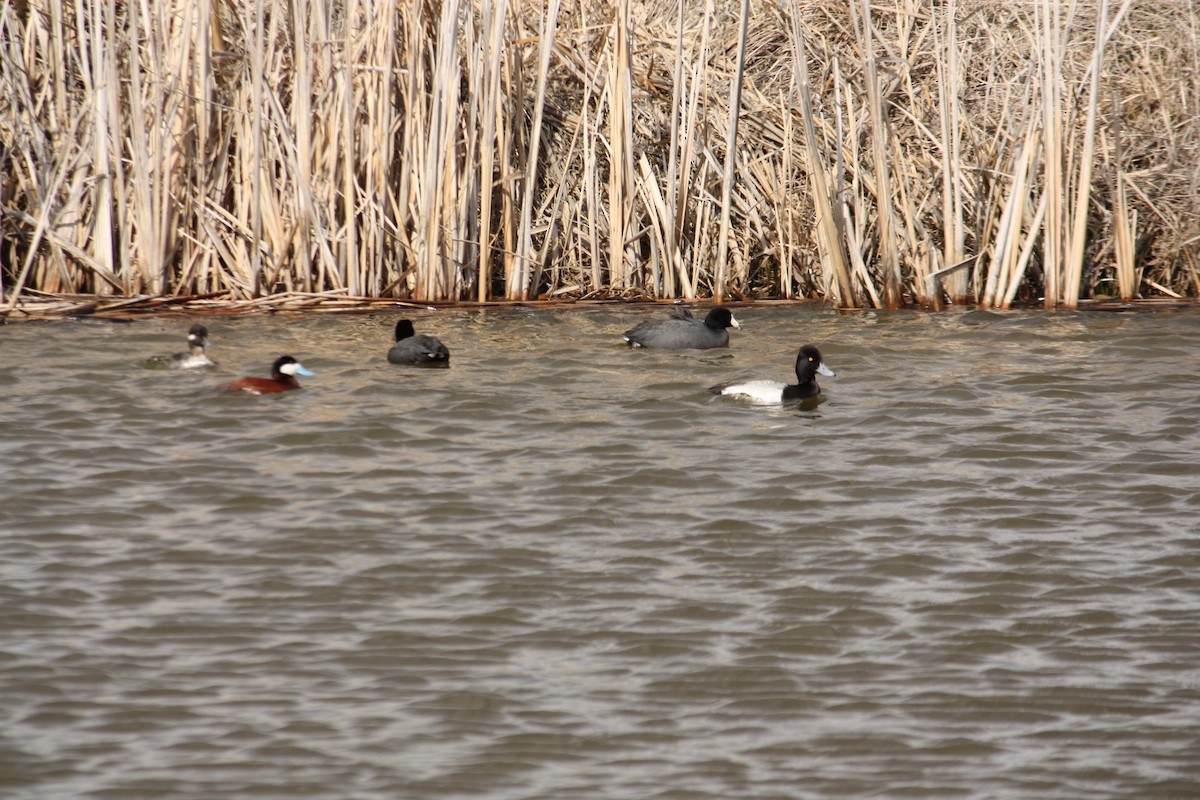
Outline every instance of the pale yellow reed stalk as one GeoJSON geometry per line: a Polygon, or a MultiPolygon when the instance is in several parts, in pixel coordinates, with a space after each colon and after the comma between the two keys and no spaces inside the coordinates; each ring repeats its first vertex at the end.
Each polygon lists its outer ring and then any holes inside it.
{"type": "MultiPolygon", "coordinates": [[[[958,0],[947,0],[934,24],[935,34],[943,37],[937,47],[941,56],[936,60],[939,97],[939,121],[941,129],[941,170],[943,245],[942,257],[944,265],[957,264],[965,258],[964,194],[966,181],[963,174],[962,153],[962,135],[961,72],[957,24],[958,0]]],[[[967,272],[958,269],[930,288],[930,292],[936,296],[942,288],[953,304],[967,302],[967,272]]]]}
{"type": "MultiPolygon", "coordinates": [[[[784,125],[782,154],[783,158],[777,178],[777,196],[782,200],[779,204],[785,212],[775,214],[775,233],[780,264],[778,290],[781,297],[787,299],[792,298],[795,284],[794,269],[798,247],[795,241],[794,219],[795,205],[787,200],[794,192],[792,177],[795,172],[793,164],[794,132],[793,114],[786,114],[783,118],[784,125]]],[[[787,99],[782,96],[778,99],[782,108],[787,106],[787,99]]]]}
{"type": "MultiPolygon", "coordinates": [[[[856,19],[857,31],[862,43],[869,113],[871,121],[871,143],[873,158],[875,197],[878,228],[878,258],[883,279],[884,305],[889,308],[898,308],[902,303],[901,274],[892,196],[888,139],[888,131],[879,84],[871,7],[868,0],[859,0],[860,14],[856,19]]],[[[851,3],[851,11],[856,9],[851,3]]]]}
{"type": "Polygon", "coordinates": [[[742,0],[734,72],[731,80],[728,119],[726,130],[725,151],[720,208],[719,236],[713,292],[715,301],[720,302],[723,298],[726,288],[732,197],[735,171],[737,166],[737,137],[741,106],[742,85],[745,67],[746,42],[749,20],[749,0],[742,0]]]}
{"type": "Polygon", "coordinates": [[[1073,207],[1070,212],[1072,224],[1065,256],[1062,302],[1064,307],[1072,309],[1078,306],[1081,288],[1088,216],[1091,194],[1091,186],[1101,73],[1105,47],[1108,10],[1107,0],[1099,0],[1098,17],[1096,25],[1096,38],[1091,69],[1091,78],[1083,134],[1083,146],[1079,161],[1078,177],[1075,183],[1076,194],[1073,207]]]}
{"type": "Polygon", "coordinates": [[[1006,310],[1012,306],[1015,296],[1021,284],[1020,279],[1025,273],[1036,246],[1037,239],[1034,233],[1042,228],[1048,203],[1046,194],[1044,192],[1028,228],[1029,234],[1026,238],[1024,245],[1008,279],[1008,283],[1002,300],[999,305],[1006,310]]]}
{"type": "Polygon", "coordinates": [[[1061,300],[1061,274],[1065,248],[1065,221],[1062,197],[1065,191],[1065,183],[1063,157],[1064,127],[1060,99],[1063,94],[1061,64],[1063,44],[1060,39],[1061,23],[1060,3],[1055,0],[1040,0],[1035,18],[1041,59],[1044,158],[1043,183],[1047,204],[1043,233],[1044,307],[1054,308],[1061,300]]]}
{"type": "Polygon", "coordinates": [[[841,214],[834,208],[841,203],[831,191],[825,168],[825,154],[816,135],[809,77],[807,49],[804,42],[804,32],[795,1],[789,7],[791,26],[791,43],[794,54],[795,75],[805,149],[808,159],[809,184],[816,214],[817,239],[822,263],[826,268],[824,273],[833,283],[832,289],[839,304],[845,307],[854,307],[858,305],[843,243],[844,230],[837,224],[841,214]]]}
{"type": "Polygon", "coordinates": [[[480,81],[483,91],[480,113],[482,132],[479,138],[480,162],[478,186],[480,190],[479,241],[479,261],[476,300],[484,303],[489,297],[492,272],[492,222],[497,142],[496,131],[502,120],[504,107],[501,101],[500,86],[504,61],[503,35],[506,22],[507,0],[481,0],[481,6],[484,55],[481,60],[482,72],[480,81]]]}
{"type": "MultiPolygon", "coordinates": [[[[708,59],[710,34],[715,11],[714,0],[706,0],[700,23],[699,43],[694,52],[688,82],[690,86],[686,111],[681,111],[679,122],[681,128],[678,139],[672,137],[672,152],[679,151],[678,181],[672,181],[675,240],[683,247],[685,226],[694,185],[703,187],[710,165],[708,159],[696,157],[699,146],[698,135],[702,120],[701,103],[704,88],[709,82],[708,59]]],[[[701,233],[699,222],[691,247],[691,270],[686,270],[687,259],[680,255],[679,264],[682,292],[685,298],[694,298],[698,295],[700,273],[710,265],[704,263],[702,254],[708,251],[696,246],[701,233]]],[[[707,218],[709,208],[700,196],[695,211],[707,218]]]]}
{"type": "Polygon", "coordinates": [[[540,41],[536,87],[530,138],[524,157],[524,178],[522,184],[522,200],[515,258],[515,269],[511,272],[507,297],[511,299],[529,300],[531,289],[536,297],[537,286],[533,284],[534,259],[535,255],[532,237],[534,188],[537,184],[542,127],[545,110],[545,88],[548,77],[549,64],[560,5],[559,0],[551,0],[550,5],[541,18],[540,41]]]}
{"type": "Polygon", "coordinates": [[[1017,279],[1016,271],[1022,243],[1020,236],[1029,200],[1029,186],[1037,163],[1036,156],[1040,140],[1040,128],[1032,120],[1026,125],[1025,137],[1021,147],[1009,168],[1016,178],[1005,199],[996,237],[993,242],[988,275],[981,302],[986,307],[999,307],[1007,293],[1007,287],[1017,279]]]}
{"type": "Polygon", "coordinates": [[[609,56],[608,89],[609,122],[608,231],[608,259],[609,283],[615,290],[631,288],[633,276],[632,265],[626,253],[627,225],[630,214],[633,194],[632,65],[630,34],[631,22],[630,0],[617,0],[611,31],[611,50],[609,56]]]}
{"type": "MultiPolygon", "coordinates": [[[[832,196],[831,209],[836,218],[838,230],[844,238],[849,267],[850,285],[855,292],[858,286],[869,299],[872,307],[882,308],[883,304],[863,258],[867,213],[853,214],[851,208],[852,198],[856,208],[865,209],[867,205],[861,185],[864,181],[859,170],[853,170],[853,180],[847,185],[847,161],[844,157],[842,148],[838,146],[835,176],[836,181],[832,196]]],[[[843,99],[843,84],[839,59],[833,59],[832,65],[835,90],[836,142],[846,141],[846,129],[858,131],[863,123],[855,111],[852,93],[846,91],[843,99]],[[843,107],[847,123],[843,120],[843,107]]],[[[861,154],[858,150],[858,136],[850,136],[849,143],[852,164],[861,164],[861,154]]],[[[856,307],[861,304],[858,296],[851,296],[851,300],[842,300],[843,307],[856,307]]]]}
{"type": "MultiPolygon", "coordinates": [[[[90,31],[80,31],[86,40],[90,39],[92,116],[93,169],[96,180],[92,205],[93,216],[90,255],[92,261],[105,273],[114,274],[116,267],[114,260],[115,200],[109,153],[110,141],[121,136],[120,128],[112,124],[119,102],[119,81],[117,77],[115,59],[109,42],[103,35],[104,30],[115,30],[114,6],[101,0],[90,0],[90,31]]],[[[112,289],[107,283],[102,283],[94,287],[95,294],[104,295],[112,289]]],[[[122,290],[126,288],[125,282],[121,281],[122,290]]],[[[47,203],[53,202],[51,198],[46,198],[47,203]]]]}
{"type": "MultiPolygon", "coordinates": [[[[1127,176],[1122,168],[1123,152],[1121,132],[1118,123],[1114,132],[1113,206],[1114,250],[1115,269],[1119,295],[1122,300],[1129,301],[1136,296],[1138,288],[1135,257],[1134,232],[1137,228],[1136,212],[1131,212],[1129,205],[1126,184],[1127,176]]],[[[1115,118],[1120,119],[1120,98],[1114,98],[1114,105],[1117,111],[1115,118]]]]}
{"type": "MultiPolygon", "coordinates": [[[[678,276],[683,295],[687,299],[693,299],[690,283],[687,279],[680,238],[680,220],[678,203],[681,196],[686,197],[686,188],[682,192],[679,183],[681,160],[681,134],[686,131],[690,142],[691,127],[683,117],[684,113],[683,100],[688,84],[684,68],[686,3],[681,0],[678,4],[674,54],[672,94],[670,112],[670,135],[666,181],[666,197],[662,198],[661,192],[655,192],[656,200],[654,207],[658,212],[662,222],[661,237],[664,255],[678,276]]],[[[712,3],[706,3],[705,27],[707,31],[708,10],[712,3]]],[[[684,168],[690,165],[684,161],[684,168]]]]}

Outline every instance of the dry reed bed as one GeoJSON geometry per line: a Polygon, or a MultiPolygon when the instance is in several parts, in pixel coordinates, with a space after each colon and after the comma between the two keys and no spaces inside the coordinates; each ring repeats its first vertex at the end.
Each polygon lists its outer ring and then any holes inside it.
{"type": "Polygon", "coordinates": [[[847,307],[966,301],[997,307],[1033,300],[1073,308],[1083,296],[1198,295],[1197,254],[1200,247],[1200,21],[1193,3],[1152,0],[985,2],[979,0],[708,3],[458,0],[390,3],[169,0],[148,4],[85,0],[0,3],[0,276],[4,311],[13,311],[27,292],[110,295],[207,295],[250,304],[266,295],[331,294],[443,302],[610,297],[822,298],[847,307]]]}

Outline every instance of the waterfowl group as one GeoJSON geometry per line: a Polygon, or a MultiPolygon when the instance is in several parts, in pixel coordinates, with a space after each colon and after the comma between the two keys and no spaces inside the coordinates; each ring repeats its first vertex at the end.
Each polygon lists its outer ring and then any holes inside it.
{"type": "MultiPolygon", "coordinates": [[[[682,349],[705,349],[729,346],[728,328],[740,329],[741,326],[728,309],[719,306],[711,309],[703,320],[696,319],[687,308],[677,307],[672,309],[669,318],[644,321],[623,334],[623,340],[633,348],[682,349]]],[[[818,348],[812,345],[804,345],[798,354],[795,367],[797,384],[789,384],[766,380],[757,380],[723,383],[709,388],[715,394],[742,397],[761,403],[780,403],[817,397],[821,391],[814,376],[820,374],[833,377],[837,374],[824,364],[818,348]]]]}
{"type": "MultiPolygon", "coordinates": [[[[625,332],[621,338],[632,348],[676,350],[726,347],[729,343],[728,328],[742,328],[729,309],[719,306],[711,309],[701,321],[684,307],[673,308],[666,319],[646,320],[625,332]]],[[[800,350],[795,363],[796,384],[765,380],[733,381],[709,387],[714,394],[746,398],[758,403],[780,403],[817,397],[822,392],[816,380],[816,375],[835,376],[835,372],[827,367],[818,348],[813,345],[805,345],[800,350]]],[[[416,334],[412,320],[400,319],[394,327],[394,343],[387,352],[387,359],[391,364],[425,366],[449,366],[449,349],[436,336],[416,334]]],[[[272,394],[301,388],[296,376],[314,375],[292,356],[284,355],[276,359],[271,368],[271,377],[244,377],[219,385],[222,390],[257,395],[272,394]]],[[[194,323],[188,331],[188,352],[175,354],[165,361],[174,370],[212,366],[216,363],[207,356],[208,332],[204,325],[194,323]]]]}

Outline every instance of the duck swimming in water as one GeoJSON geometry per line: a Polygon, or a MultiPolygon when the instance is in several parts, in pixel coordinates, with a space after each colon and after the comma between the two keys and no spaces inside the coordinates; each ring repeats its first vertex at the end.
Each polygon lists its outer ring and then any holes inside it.
{"type": "Polygon", "coordinates": [[[817,374],[833,377],[837,374],[825,365],[819,349],[812,345],[806,345],[801,348],[797,357],[795,368],[797,383],[791,385],[773,381],[759,380],[723,383],[709,388],[715,394],[745,397],[759,403],[778,403],[815,397],[822,392],[816,381],[817,374]]]}
{"type": "Polygon", "coordinates": [[[208,345],[208,330],[203,324],[193,324],[189,330],[187,338],[189,349],[187,353],[181,352],[173,354],[170,358],[169,366],[173,369],[187,369],[214,366],[215,362],[207,356],[205,349],[208,345]]]}
{"type": "Polygon", "coordinates": [[[188,352],[179,352],[169,356],[156,356],[146,359],[144,366],[153,369],[191,369],[215,366],[215,362],[207,356],[205,349],[209,345],[207,328],[201,324],[193,324],[190,328],[187,336],[188,352]]]}
{"type": "Polygon", "coordinates": [[[707,349],[727,346],[729,342],[728,327],[737,328],[741,327],[728,308],[714,306],[703,320],[696,319],[687,308],[676,307],[671,310],[669,319],[647,320],[625,332],[622,338],[633,348],[640,347],[662,349],[707,349]]]}
{"type": "Polygon", "coordinates": [[[436,337],[428,335],[416,335],[411,320],[403,319],[397,322],[395,328],[395,343],[388,352],[387,357],[388,361],[395,364],[420,365],[448,365],[450,354],[447,348],[436,337]]]}
{"type": "Polygon", "coordinates": [[[300,375],[309,376],[314,375],[293,357],[286,355],[280,357],[272,364],[272,378],[244,377],[222,384],[219,388],[226,391],[242,391],[255,395],[260,395],[287,391],[301,388],[295,376],[300,375]]]}

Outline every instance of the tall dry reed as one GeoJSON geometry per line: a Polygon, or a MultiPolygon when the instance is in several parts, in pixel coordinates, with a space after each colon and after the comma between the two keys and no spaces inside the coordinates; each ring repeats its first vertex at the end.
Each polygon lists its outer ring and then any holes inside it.
{"type": "Polygon", "coordinates": [[[33,293],[224,296],[236,301],[290,291],[435,301],[593,297],[819,297],[844,306],[977,302],[997,308],[1028,302],[1069,307],[1090,296],[1194,295],[1200,291],[1200,11],[1184,0],[1097,0],[1090,3],[891,0],[879,3],[598,0],[449,0],[443,3],[173,0],[150,4],[32,1],[0,4],[0,284],[7,311],[33,293]]]}

